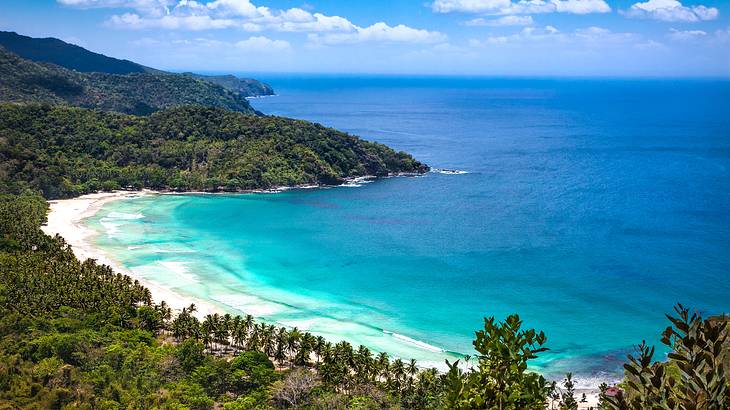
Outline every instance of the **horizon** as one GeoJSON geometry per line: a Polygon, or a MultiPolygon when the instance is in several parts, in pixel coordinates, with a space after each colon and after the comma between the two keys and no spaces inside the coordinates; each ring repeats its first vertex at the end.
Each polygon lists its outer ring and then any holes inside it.
{"type": "Polygon", "coordinates": [[[53,37],[111,57],[126,59],[159,69],[180,72],[282,74],[536,78],[646,78],[667,79],[693,78],[726,79],[730,77],[730,3],[714,0],[487,0],[373,1],[367,5],[329,0],[308,1],[274,0],[44,0],[30,3],[18,0],[8,0],[1,6],[0,29],[34,37],[53,37]]]}

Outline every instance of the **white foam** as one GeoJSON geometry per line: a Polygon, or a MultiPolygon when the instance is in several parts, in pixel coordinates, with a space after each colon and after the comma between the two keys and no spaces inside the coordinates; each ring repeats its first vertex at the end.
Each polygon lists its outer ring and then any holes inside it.
{"type": "Polygon", "coordinates": [[[120,230],[119,227],[123,224],[111,222],[101,218],[100,223],[103,226],[108,238],[112,238],[118,234],[120,230]]]}
{"type": "Polygon", "coordinates": [[[134,250],[143,248],[143,246],[136,245],[134,246],[129,246],[128,245],[127,250],[134,250]]]}
{"type": "Polygon", "coordinates": [[[178,276],[190,282],[197,283],[199,282],[198,278],[194,275],[188,272],[187,262],[181,261],[158,261],[157,263],[161,265],[178,276]]]}
{"type": "Polygon", "coordinates": [[[151,252],[158,253],[196,253],[196,251],[194,250],[182,250],[166,249],[154,248],[151,252]]]}
{"type": "Polygon", "coordinates": [[[306,320],[301,320],[281,321],[277,322],[289,328],[293,328],[295,327],[301,330],[306,331],[310,330],[315,323],[316,323],[316,319],[310,319],[306,320]]]}
{"type": "Polygon", "coordinates": [[[468,171],[452,169],[448,169],[432,168],[431,171],[433,173],[437,173],[451,175],[457,175],[466,174],[470,173],[468,171]]]}
{"type": "Polygon", "coordinates": [[[134,214],[130,213],[116,212],[110,212],[105,218],[111,219],[132,220],[140,219],[144,218],[144,215],[140,213],[136,213],[134,214]]]}
{"type": "Polygon", "coordinates": [[[252,295],[236,294],[230,294],[228,295],[221,295],[211,296],[212,299],[248,314],[256,317],[269,316],[285,311],[286,307],[276,303],[266,301],[252,295]]]}
{"type": "Polygon", "coordinates": [[[404,335],[403,335],[383,329],[383,333],[390,335],[397,339],[413,345],[418,347],[432,352],[441,353],[446,352],[446,350],[437,347],[429,344],[425,342],[414,339],[404,335]]]}

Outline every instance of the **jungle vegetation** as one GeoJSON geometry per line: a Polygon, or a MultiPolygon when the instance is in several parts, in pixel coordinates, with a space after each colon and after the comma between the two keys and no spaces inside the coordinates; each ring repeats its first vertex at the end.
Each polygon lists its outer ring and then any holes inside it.
{"type": "MultiPolygon", "coordinates": [[[[22,58],[41,63],[49,63],[75,71],[87,73],[93,72],[122,75],[134,73],[175,74],[144,66],[131,61],[114,58],[90,51],[77,45],[71,44],[56,38],[34,38],[18,34],[14,32],[0,31],[0,46],[22,58]]],[[[231,75],[208,76],[191,73],[183,74],[216,84],[244,97],[271,95],[275,92],[270,86],[257,80],[249,78],[241,78],[231,75]]]]}
{"type": "Polygon", "coordinates": [[[142,72],[126,74],[113,74],[98,72],[83,73],[71,70],[49,63],[40,63],[24,59],[0,46],[0,101],[11,102],[37,102],[69,105],[123,113],[144,115],[166,108],[182,105],[199,105],[217,107],[239,112],[254,113],[253,109],[243,95],[207,81],[184,75],[155,72],[142,72]]]}
{"type": "Polygon", "coordinates": [[[64,198],[101,190],[153,188],[176,190],[234,191],[306,184],[340,184],[345,178],[370,175],[381,176],[392,174],[425,172],[429,168],[405,153],[312,123],[278,117],[249,115],[219,109],[196,106],[175,107],[146,116],[133,116],[72,107],[48,105],[0,104],[0,192],[20,193],[27,189],[39,191],[47,198],[64,198]]]}

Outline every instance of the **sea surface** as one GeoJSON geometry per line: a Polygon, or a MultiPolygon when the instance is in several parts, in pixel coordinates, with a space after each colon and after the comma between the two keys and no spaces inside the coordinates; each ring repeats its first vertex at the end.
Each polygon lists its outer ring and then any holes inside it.
{"type": "Polygon", "coordinates": [[[674,304],[680,302],[710,315],[730,311],[730,82],[709,80],[510,79],[427,77],[258,76],[276,89],[278,96],[251,100],[255,108],[265,113],[315,121],[408,152],[432,167],[464,171],[458,174],[432,172],[422,177],[398,177],[328,189],[305,189],[273,194],[149,196],[110,203],[86,223],[100,232],[95,243],[135,273],[185,294],[209,300],[234,313],[248,313],[267,321],[390,352],[393,356],[418,359],[426,367],[474,353],[470,342],[486,315],[500,318],[519,312],[525,326],[546,331],[549,350],[533,366],[552,378],[571,370],[583,385],[619,378],[625,355],[644,339],[657,344],[674,304]]]}

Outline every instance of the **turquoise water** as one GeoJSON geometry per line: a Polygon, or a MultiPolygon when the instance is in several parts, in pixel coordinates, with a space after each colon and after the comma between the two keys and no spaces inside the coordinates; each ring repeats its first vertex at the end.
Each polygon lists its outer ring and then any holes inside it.
{"type": "Polygon", "coordinates": [[[730,96],[730,83],[713,81],[502,80],[438,78],[265,77],[281,95],[252,102],[262,112],[312,120],[403,149],[432,166],[467,171],[458,175],[430,173],[422,177],[383,179],[357,187],[300,190],[274,194],[151,196],[110,203],[88,222],[100,232],[96,243],[138,274],[189,295],[211,300],[232,311],[250,313],[265,320],[304,329],[338,340],[343,338],[406,358],[414,357],[428,365],[441,363],[444,357],[471,353],[471,338],[485,316],[519,313],[528,325],[546,331],[550,350],[536,366],[551,377],[570,369],[585,383],[617,377],[626,354],[643,339],[656,342],[667,323],[663,315],[678,301],[710,313],[729,312],[730,273],[730,117],[726,112],[730,96]]]}

